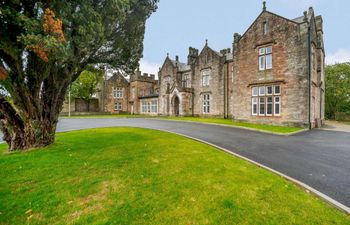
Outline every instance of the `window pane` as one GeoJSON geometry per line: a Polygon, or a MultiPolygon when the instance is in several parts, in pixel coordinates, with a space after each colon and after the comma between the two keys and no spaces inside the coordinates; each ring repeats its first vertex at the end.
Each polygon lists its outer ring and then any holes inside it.
{"type": "Polygon", "coordinates": [[[268,115],[272,115],[272,103],[268,103],[270,104],[267,104],[267,113],[268,115]]]}
{"type": "Polygon", "coordinates": [[[260,108],[259,113],[260,115],[264,115],[265,113],[265,98],[260,98],[259,110],[260,108]]]}
{"type": "Polygon", "coordinates": [[[254,104],[253,107],[253,115],[256,115],[257,113],[257,104],[254,104]]]}
{"type": "Polygon", "coordinates": [[[266,55],[266,69],[271,69],[272,67],[272,55],[270,54],[271,55],[266,55]]]}
{"type": "Polygon", "coordinates": [[[265,56],[259,56],[259,70],[264,70],[265,68],[265,56]]]}
{"type": "Polygon", "coordinates": [[[264,55],[265,53],[265,48],[259,48],[259,55],[264,55]]]}
{"type": "Polygon", "coordinates": [[[258,96],[258,87],[253,87],[252,90],[252,96],[258,96]]]}
{"type": "Polygon", "coordinates": [[[252,98],[252,115],[257,115],[257,108],[258,98],[252,98]]]}
{"type": "Polygon", "coordinates": [[[279,104],[275,104],[275,114],[278,115],[280,114],[280,105],[279,104]]]}
{"type": "Polygon", "coordinates": [[[259,94],[260,96],[264,96],[265,94],[265,87],[263,86],[264,87],[259,87],[259,94]]]}
{"type": "Polygon", "coordinates": [[[268,97],[267,100],[267,109],[266,114],[268,115],[272,115],[272,97],[268,97]]]}
{"type": "Polygon", "coordinates": [[[267,93],[268,95],[272,95],[273,91],[272,86],[268,86],[267,89],[267,93]]]}
{"type": "Polygon", "coordinates": [[[272,53],[272,46],[268,46],[270,47],[266,47],[266,54],[268,54],[272,53]]]}
{"type": "Polygon", "coordinates": [[[277,94],[280,94],[280,86],[275,86],[275,92],[273,93],[277,94]]]}

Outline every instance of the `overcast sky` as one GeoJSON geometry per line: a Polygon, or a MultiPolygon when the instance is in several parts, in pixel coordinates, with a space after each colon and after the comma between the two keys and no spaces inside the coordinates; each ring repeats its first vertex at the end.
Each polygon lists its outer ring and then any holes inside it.
{"type": "MultiPolygon", "coordinates": [[[[165,58],[168,52],[171,58],[175,58],[175,55],[179,55],[181,61],[186,62],[189,45],[201,50],[204,45],[206,39],[208,39],[209,46],[218,51],[222,49],[231,47],[234,33],[237,32],[241,34],[245,31],[260,13],[262,9],[262,0],[236,1],[228,0],[160,0],[157,11],[147,20],[144,44],[144,57],[141,61],[141,68],[142,72],[153,73],[157,73],[165,58]]],[[[324,23],[324,37],[327,63],[350,61],[350,0],[267,0],[267,10],[288,18],[292,19],[303,15],[303,11],[307,10],[311,6],[314,8],[316,15],[322,15],[324,23]]]]}

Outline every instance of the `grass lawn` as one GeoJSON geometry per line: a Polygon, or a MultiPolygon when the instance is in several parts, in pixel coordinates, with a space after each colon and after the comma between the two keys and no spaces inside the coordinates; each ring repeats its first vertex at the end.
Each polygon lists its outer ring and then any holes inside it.
{"type": "Polygon", "coordinates": [[[350,224],[349,218],[344,214],[284,179],[247,162],[204,144],[173,134],[139,128],[104,128],[57,134],[57,140],[55,144],[47,148],[19,153],[5,154],[6,145],[0,145],[0,224],[153,224],[291,224],[350,224]]]}
{"type": "Polygon", "coordinates": [[[92,114],[88,115],[89,114],[85,115],[71,115],[71,117],[65,116],[59,116],[62,118],[143,118],[148,116],[142,115],[138,115],[132,114],[134,115],[128,114],[92,114]]]}
{"type": "Polygon", "coordinates": [[[262,124],[258,124],[243,122],[234,121],[229,119],[217,118],[212,118],[192,117],[164,117],[164,119],[177,120],[186,121],[201,122],[217,124],[236,126],[249,128],[276,133],[286,134],[298,131],[303,130],[303,128],[293,127],[282,126],[270,125],[262,124]]]}

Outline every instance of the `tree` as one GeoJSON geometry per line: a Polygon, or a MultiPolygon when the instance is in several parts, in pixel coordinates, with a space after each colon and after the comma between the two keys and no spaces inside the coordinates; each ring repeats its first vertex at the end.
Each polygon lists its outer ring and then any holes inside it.
{"type": "Polygon", "coordinates": [[[326,66],[325,70],[326,78],[326,82],[325,101],[326,105],[325,109],[326,117],[330,119],[335,119],[336,112],[341,112],[350,113],[350,63],[343,63],[339,64],[331,65],[326,66]]]}
{"type": "Polygon", "coordinates": [[[142,56],[145,27],[145,21],[156,9],[157,0],[53,0],[49,1],[27,0],[15,0],[11,1],[0,1],[0,121],[0,127],[4,135],[4,140],[8,143],[10,151],[17,149],[21,150],[36,147],[46,146],[54,142],[56,126],[68,86],[79,76],[81,72],[92,65],[107,65],[131,73],[138,65],[139,60],[142,56]]]}
{"type": "Polygon", "coordinates": [[[71,88],[71,94],[73,98],[80,98],[87,102],[88,106],[88,110],[89,108],[90,100],[91,100],[94,94],[96,94],[98,82],[99,83],[103,77],[104,73],[100,70],[92,69],[91,71],[87,70],[83,71],[77,79],[72,83],[71,88]]]}

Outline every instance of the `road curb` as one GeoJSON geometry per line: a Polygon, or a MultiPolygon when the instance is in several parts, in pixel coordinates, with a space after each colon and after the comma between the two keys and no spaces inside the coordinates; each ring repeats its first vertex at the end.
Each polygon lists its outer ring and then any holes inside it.
{"type": "Polygon", "coordinates": [[[335,207],[341,211],[346,213],[346,214],[350,215],[350,208],[332,198],[325,194],[298,180],[291,177],[283,173],[257,162],[248,158],[233,152],[225,148],[216,145],[198,138],[195,138],[190,136],[175,132],[166,130],[164,129],[154,129],[152,130],[157,130],[165,132],[171,133],[191,139],[199,142],[204,143],[223,151],[227,153],[242,159],[251,163],[257,166],[267,170],[284,178],[289,181],[290,181],[313,194],[313,195],[322,199],[327,203],[335,207]]]}

